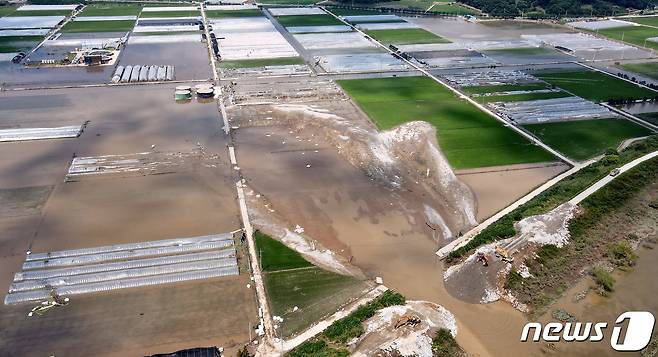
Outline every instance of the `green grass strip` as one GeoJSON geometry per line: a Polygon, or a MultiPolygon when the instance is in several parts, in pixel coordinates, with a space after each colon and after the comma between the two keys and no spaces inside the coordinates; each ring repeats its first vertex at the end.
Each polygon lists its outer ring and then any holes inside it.
{"type": "Polygon", "coordinates": [[[200,10],[192,10],[188,11],[160,11],[148,12],[142,11],[139,18],[162,18],[185,17],[200,17],[201,15],[200,10]]]}
{"type": "Polygon", "coordinates": [[[496,85],[476,86],[462,87],[461,90],[468,94],[476,94],[491,93],[511,91],[521,91],[528,90],[526,91],[545,89],[549,87],[544,83],[530,83],[528,84],[508,84],[496,85]]]}
{"type": "Polygon", "coordinates": [[[43,36],[7,36],[3,37],[0,37],[0,53],[24,52],[31,49],[37,45],[43,38],[43,36]]]}
{"type": "Polygon", "coordinates": [[[99,4],[91,4],[86,6],[81,12],[78,16],[80,17],[97,16],[137,16],[141,11],[142,7],[141,5],[127,4],[121,4],[101,3],[99,4]]]}
{"type": "Polygon", "coordinates": [[[232,69],[239,68],[252,68],[269,66],[273,66],[294,65],[304,64],[303,58],[298,57],[285,57],[281,58],[259,59],[241,60],[220,61],[219,65],[222,68],[232,69]]]}
{"type": "Polygon", "coordinates": [[[261,10],[255,9],[245,9],[241,10],[207,10],[205,15],[209,18],[220,18],[241,17],[255,17],[264,16],[261,10]]]}
{"type": "Polygon", "coordinates": [[[654,79],[658,79],[658,62],[650,62],[646,63],[624,64],[618,66],[625,70],[637,73],[654,79]]]}
{"type": "Polygon", "coordinates": [[[311,26],[334,25],[339,25],[344,24],[333,16],[326,14],[320,15],[300,15],[280,16],[276,17],[278,22],[285,27],[304,26],[311,26]]]}
{"type": "Polygon", "coordinates": [[[26,10],[22,11],[16,11],[9,14],[6,16],[12,17],[16,17],[39,16],[67,16],[71,14],[72,10],[26,10]]]}
{"type": "Polygon", "coordinates": [[[135,20],[114,20],[112,21],[76,21],[68,22],[61,30],[61,32],[75,33],[98,32],[125,32],[130,31],[134,28],[135,20]]]}
{"type": "Polygon", "coordinates": [[[451,42],[426,30],[418,28],[419,29],[397,29],[375,30],[368,30],[364,32],[381,43],[388,44],[402,45],[403,44],[416,44],[439,43],[448,43],[451,42]]]}
{"type": "Polygon", "coordinates": [[[562,91],[558,91],[556,92],[545,92],[535,93],[531,92],[527,93],[506,95],[497,95],[474,97],[476,101],[484,103],[491,102],[513,102],[524,101],[541,100],[568,97],[572,95],[562,91]]]}

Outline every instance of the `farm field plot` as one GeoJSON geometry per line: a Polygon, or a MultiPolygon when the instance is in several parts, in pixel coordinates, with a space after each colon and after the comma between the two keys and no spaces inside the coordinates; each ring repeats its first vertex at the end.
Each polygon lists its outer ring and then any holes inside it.
{"type": "Polygon", "coordinates": [[[379,15],[386,14],[385,12],[377,11],[378,10],[358,9],[349,9],[333,8],[329,7],[327,10],[338,16],[349,16],[372,15],[379,15]]]}
{"type": "Polygon", "coordinates": [[[607,37],[639,46],[642,46],[654,49],[658,49],[658,43],[646,40],[647,38],[658,37],[658,28],[643,26],[631,26],[627,27],[623,27],[598,30],[598,33],[607,37]]]}
{"type": "Polygon", "coordinates": [[[223,68],[252,68],[270,66],[296,65],[300,64],[304,64],[303,58],[297,57],[284,57],[282,58],[254,59],[244,60],[237,60],[223,61],[219,63],[219,66],[223,68]]]}
{"type": "Polygon", "coordinates": [[[416,44],[439,43],[448,43],[451,42],[426,30],[422,29],[392,29],[388,30],[369,30],[364,32],[376,40],[385,44],[416,44]]]}
{"type": "Polygon", "coordinates": [[[344,24],[332,16],[327,14],[328,15],[294,15],[280,16],[276,17],[278,22],[285,27],[302,26],[310,26],[333,25],[340,25],[344,24]]]}
{"type": "Polygon", "coordinates": [[[319,1],[313,0],[259,0],[258,3],[261,4],[278,5],[282,4],[287,5],[311,5],[316,3],[319,1]]]}
{"type": "Polygon", "coordinates": [[[437,128],[438,143],[449,162],[454,168],[459,169],[537,162],[554,161],[555,158],[469,103],[456,97],[447,89],[427,77],[400,77],[396,78],[361,79],[336,81],[370,117],[380,129],[387,130],[406,122],[418,120],[429,122],[437,128]]]}
{"type": "Polygon", "coordinates": [[[128,4],[115,4],[103,3],[101,4],[95,4],[87,5],[80,13],[77,17],[96,16],[133,16],[137,15],[141,12],[142,6],[138,5],[128,4]]]}
{"type": "Polygon", "coordinates": [[[190,11],[184,10],[186,11],[162,11],[142,12],[140,15],[141,18],[157,18],[178,17],[197,17],[201,15],[199,10],[188,10],[190,11]]]}
{"type": "Polygon", "coordinates": [[[0,37],[0,53],[8,53],[24,51],[28,50],[32,48],[38,44],[43,38],[43,36],[7,36],[3,37],[0,37]]]}
{"type": "Polygon", "coordinates": [[[563,89],[583,98],[598,102],[619,99],[634,99],[651,98],[656,97],[658,93],[614,77],[599,72],[591,71],[561,71],[559,72],[538,72],[535,76],[555,86],[563,89]]]}
{"type": "Polygon", "coordinates": [[[68,16],[73,11],[69,10],[24,10],[22,11],[15,11],[8,14],[7,16],[17,17],[30,16],[68,16]]]}
{"type": "Polygon", "coordinates": [[[318,320],[334,312],[343,305],[352,299],[358,297],[367,286],[366,282],[347,276],[338,274],[324,270],[308,262],[297,252],[287,247],[282,243],[260,232],[255,232],[256,244],[261,261],[261,268],[265,272],[264,281],[273,315],[283,317],[284,321],[281,325],[281,331],[284,336],[289,336],[302,330],[318,320]]]}
{"type": "Polygon", "coordinates": [[[133,29],[135,21],[133,20],[118,20],[116,21],[76,21],[67,23],[61,30],[61,32],[75,33],[96,32],[126,32],[133,29]]]}
{"type": "Polygon", "coordinates": [[[658,62],[650,62],[646,63],[628,64],[619,65],[622,69],[637,73],[643,75],[647,76],[654,79],[658,79],[658,62]]]}
{"type": "Polygon", "coordinates": [[[543,92],[535,93],[531,92],[527,93],[506,95],[500,95],[480,96],[474,98],[479,102],[509,102],[526,101],[548,99],[561,98],[571,96],[567,93],[562,91],[556,92],[543,92]]]}
{"type": "Polygon", "coordinates": [[[658,16],[653,16],[649,17],[643,17],[623,18],[619,20],[634,22],[635,23],[636,23],[644,25],[653,26],[657,26],[658,28],[658,16]]]}
{"type": "Polygon", "coordinates": [[[16,7],[12,6],[0,6],[0,17],[9,15],[9,14],[13,13],[16,9],[16,7]]]}
{"type": "Polygon", "coordinates": [[[496,85],[474,86],[462,87],[462,89],[465,93],[472,94],[494,93],[499,92],[531,90],[539,90],[548,88],[547,84],[541,83],[530,83],[528,84],[506,84],[496,85]]]}
{"type": "Polygon", "coordinates": [[[379,3],[378,6],[388,7],[403,8],[423,10],[429,10],[429,12],[449,14],[472,15],[479,13],[466,7],[460,5],[456,3],[443,3],[432,6],[433,1],[429,0],[402,0],[396,1],[379,3]],[[431,5],[431,9],[429,9],[431,5]]]}
{"type": "Polygon", "coordinates": [[[253,17],[264,16],[260,10],[256,9],[245,9],[243,10],[210,10],[206,11],[206,16],[209,18],[218,18],[239,17],[253,17]]]}
{"type": "Polygon", "coordinates": [[[651,131],[624,119],[599,119],[595,120],[587,120],[525,125],[524,127],[538,137],[544,142],[567,156],[577,160],[586,160],[604,152],[607,148],[615,148],[626,139],[651,135],[651,131]]]}
{"type": "Polygon", "coordinates": [[[658,125],[658,113],[643,113],[641,114],[636,114],[636,116],[646,121],[655,125],[658,125]]]}

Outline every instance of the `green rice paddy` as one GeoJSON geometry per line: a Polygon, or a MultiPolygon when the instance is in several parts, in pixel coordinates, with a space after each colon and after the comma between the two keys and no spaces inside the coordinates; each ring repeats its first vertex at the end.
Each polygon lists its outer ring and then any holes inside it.
{"type": "Polygon", "coordinates": [[[7,16],[13,17],[34,16],[67,16],[71,14],[72,10],[25,10],[23,11],[15,11],[8,14],[7,16]]]}
{"type": "Polygon", "coordinates": [[[609,148],[615,148],[626,139],[645,136],[652,134],[649,130],[625,119],[599,119],[595,120],[584,120],[524,125],[524,127],[548,145],[567,156],[576,160],[586,160],[602,153],[609,148]]]}
{"type": "Polygon", "coordinates": [[[142,11],[139,18],[157,18],[178,17],[197,17],[201,16],[200,10],[188,10],[190,11],[184,10],[186,11],[158,11],[148,12],[142,11]]]}
{"type": "Polygon", "coordinates": [[[658,37],[658,28],[642,26],[630,26],[628,27],[622,27],[598,30],[597,33],[613,39],[640,46],[656,49],[658,49],[658,43],[646,40],[649,38],[654,37],[658,37]]]}
{"type": "Polygon", "coordinates": [[[510,102],[527,101],[548,99],[561,98],[571,96],[571,95],[565,92],[561,91],[555,92],[543,92],[537,93],[531,92],[519,94],[503,95],[495,95],[474,97],[475,100],[482,103],[489,102],[510,102]]]}
{"type": "Polygon", "coordinates": [[[219,63],[219,66],[223,68],[252,68],[270,66],[293,65],[300,64],[304,64],[303,58],[298,57],[285,57],[281,58],[257,59],[241,60],[223,61],[219,63]]]}
{"type": "Polygon", "coordinates": [[[142,6],[140,5],[129,4],[107,3],[97,3],[88,5],[82,10],[78,16],[84,17],[91,16],[137,16],[141,12],[142,6]]]}
{"type": "Polygon", "coordinates": [[[14,6],[0,6],[0,17],[2,17],[8,15],[12,13],[16,10],[16,7],[14,6]]]}
{"type": "Polygon", "coordinates": [[[264,16],[261,10],[255,9],[245,9],[243,10],[210,10],[206,11],[206,16],[209,18],[218,18],[239,17],[253,17],[264,16]]]}
{"type": "Polygon", "coordinates": [[[330,15],[326,14],[321,15],[300,15],[280,16],[276,17],[278,22],[285,27],[302,26],[312,26],[335,25],[339,25],[344,24],[334,17],[330,15]]]}
{"type": "Polygon", "coordinates": [[[341,80],[337,82],[369,116],[380,130],[387,130],[406,122],[419,120],[428,122],[436,127],[439,146],[451,165],[457,169],[461,169],[536,162],[555,161],[554,157],[466,101],[457,97],[449,90],[427,77],[394,77],[384,78],[341,80]]]}
{"type": "Polygon", "coordinates": [[[25,52],[35,47],[43,38],[43,36],[4,36],[0,38],[0,53],[25,52]]]}
{"type": "Polygon", "coordinates": [[[284,322],[280,324],[280,330],[284,336],[289,336],[302,330],[335,311],[350,300],[358,297],[367,286],[366,282],[351,277],[330,272],[322,269],[305,260],[300,254],[274,239],[257,231],[254,235],[261,265],[264,275],[264,281],[272,314],[283,317],[284,322]]]}
{"type": "Polygon", "coordinates": [[[654,79],[658,79],[658,62],[650,62],[646,63],[625,64],[618,66],[626,70],[637,73],[654,79]]]}
{"type": "Polygon", "coordinates": [[[397,29],[375,30],[368,30],[364,32],[381,43],[388,44],[394,44],[398,45],[407,44],[445,43],[451,42],[426,30],[418,28],[419,29],[397,29]]]}
{"type": "Polygon", "coordinates": [[[624,18],[623,18],[619,20],[634,22],[639,24],[658,27],[658,16],[652,16],[650,17],[644,17],[624,18]]]}
{"type": "Polygon", "coordinates": [[[542,72],[535,74],[535,76],[556,86],[583,98],[598,102],[604,102],[613,99],[635,99],[652,98],[658,96],[658,92],[653,91],[603,73],[594,71],[562,71],[558,72],[542,72]]]}
{"type": "Polygon", "coordinates": [[[75,33],[96,32],[124,32],[131,31],[134,26],[135,20],[117,20],[115,21],[76,21],[68,22],[61,30],[61,32],[75,33]]]}
{"type": "Polygon", "coordinates": [[[496,85],[476,86],[462,87],[461,89],[466,93],[473,94],[492,93],[509,91],[532,90],[536,90],[545,89],[549,86],[543,83],[529,83],[527,84],[506,84],[496,85]]]}
{"type": "Polygon", "coordinates": [[[658,113],[643,113],[639,114],[635,114],[635,116],[645,120],[646,121],[655,125],[658,125],[658,113]]]}

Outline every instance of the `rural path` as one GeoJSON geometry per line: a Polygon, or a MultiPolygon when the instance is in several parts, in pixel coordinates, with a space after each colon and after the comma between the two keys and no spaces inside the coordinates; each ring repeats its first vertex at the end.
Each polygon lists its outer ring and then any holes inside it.
{"type": "MultiPolygon", "coordinates": [[[[404,58],[399,57],[399,59],[411,67],[422,73],[451,91],[461,99],[463,99],[502,123],[516,132],[534,144],[542,148],[572,166],[577,166],[576,162],[573,161],[559,152],[555,150],[524,130],[518,127],[458,90],[415,63],[404,58]]],[[[323,7],[320,8],[324,11],[333,16],[340,21],[367,38],[374,43],[385,50],[392,55],[396,52],[393,51],[373,38],[372,38],[355,26],[344,20],[323,7]]]]}
{"type": "MultiPolygon", "coordinates": [[[[240,181],[236,182],[236,187],[241,218],[245,235],[246,235],[252,275],[256,291],[256,296],[258,301],[261,321],[265,335],[260,347],[266,349],[271,349],[275,334],[272,318],[269,309],[266,292],[257,254],[253,234],[253,228],[250,222],[242,181],[242,174],[239,175],[240,181]]],[[[217,70],[216,60],[211,46],[210,35],[208,28],[209,23],[205,11],[205,4],[201,4],[201,12],[204,24],[204,29],[206,36],[206,41],[214,78],[216,94],[218,101],[218,111],[222,119],[224,133],[229,136],[229,142],[228,151],[231,164],[237,167],[237,160],[233,143],[233,138],[230,134],[230,128],[221,89],[220,79],[217,70]]]]}

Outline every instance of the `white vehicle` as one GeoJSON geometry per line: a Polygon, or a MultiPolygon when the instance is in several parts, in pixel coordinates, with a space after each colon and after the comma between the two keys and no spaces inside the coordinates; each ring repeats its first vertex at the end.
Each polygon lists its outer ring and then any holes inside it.
{"type": "Polygon", "coordinates": [[[620,169],[616,168],[611,171],[609,175],[612,177],[613,177],[617,176],[620,172],[620,169]]]}

